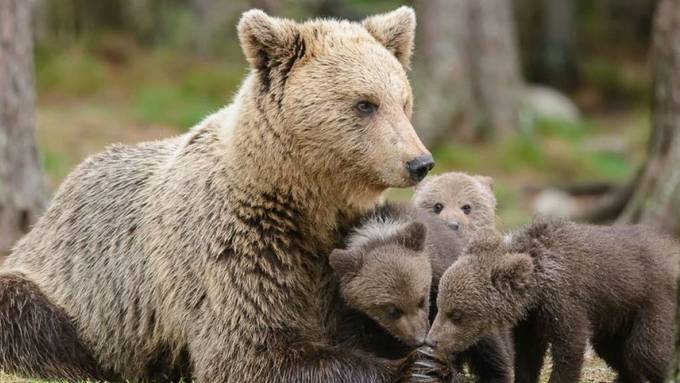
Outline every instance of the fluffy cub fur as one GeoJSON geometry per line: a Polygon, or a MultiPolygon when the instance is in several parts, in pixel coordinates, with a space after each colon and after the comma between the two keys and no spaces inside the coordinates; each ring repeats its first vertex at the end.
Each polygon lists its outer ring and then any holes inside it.
{"type": "Polygon", "coordinates": [[[577,224],[560,220],[538,219],[513,235],[509,244],[505,243],[494,233],[483,233],[470,243],[467,252],[443,276],[437,301],[440,310],[428,335],[428,341],[441,353],[463,350],[490,330],[505,325],[513,325],[516,350],[516,379],[520,382],[537,382],[548,345],[551,349],[553,364],[550,383],[579,381],[586,343],[590,340],[595,350],[619,375],[619,382],[662,382],[672,357],[676,306],[677,244],[640,226],[616,226],[606,227],[577,224]]]}
{"type": "Polygon", "coordinates": [[[458,231],[462,238],[467,239],[478,230],[485,228],[493,228],[495,224],[495,211],[497,203],[492,188],[493,182],[492,178],[478,175],[470,175],[460,172],[449,172],[440,175],[428,177],[417,186],[413,199],[414,205],[430,212],[448,224],[451,229],[458,231]]]}
{"type": "MultiPolygon", "coordinates": [[[[388,203],[367,216],[348,237],[346,249],[337,249],[332,252],[329,261],[339,279],[339,292],[345,303],[366,321],[376,323],[378,327],[367,324],[358,327],[359,321],[348,320],[352,327],[346,329],[349,333],[362,339],[370,339],[374,344],[364,344],[362,348],[390,357],[398,357],[418,346],[423,345],[429,326],[429,319],[431,286],[438,286],[441,275],[457,258],[461,252],[461,239],[443,223],[423,210],[407,205],[388,203]],[[395,343],[393,337],[401,341],[395,343]]],[[[475,374],[483,380],[510,381],[512,367],[510,349],[499,334],[494,333],[482,338],[460,355],[460,361],[468,363],[475,374]]],[[[436,307],[431,310],[436,314],[436,307]]]]}

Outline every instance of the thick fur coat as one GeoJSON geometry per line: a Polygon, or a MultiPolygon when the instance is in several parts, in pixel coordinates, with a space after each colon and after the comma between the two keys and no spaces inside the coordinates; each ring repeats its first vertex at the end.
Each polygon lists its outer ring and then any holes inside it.
{"type": "MultiPolygon", "coordinates": [[[[444,222],[426,211],[407,204],[387,203],[368,214],[353,230],[347,238],[346,249],[336,249],[331,254],[330,261],[339,279],[339,291],[342,303],[348,306],[346,318],[341,334],[358,344],[362,349],[392,358],[397,358],[424,344],[430,320],[437,314],[435,301],[441,276],[461,256],[464,240],[444,222]]],[[[510,382],[512,377],[512,348],[508,346],[509,335],[501,332],[495,332],[487,335],[459,355],[458,362],[466,362],[472,371],[482,381],[510,382]]]]}
{"type": "MultiPolygon", "coordinates": [[[[3,267],[2,280],[21,273],[47,298],[41,305],[50,305],[66,314],[56,318],[70,318],[78,339],[102,370],[115,377],[135,381],[167,380],[189,375],[201,382],[383,382],[393,380],[396,365],[349,348],[334,347],[330,342],[335,319],[327,255],[337,242],[343,225],[375,204],[386,187],[414,185],[415,181],[406,168],[410,160],[429,156],[410,125],[411,91],[404,69],[411,56],[415,20],[413,11],[406,7],[356,23],[318,19],[301,24],[271,17],[255,9],[244,14],[238,27],[240,42],[252,69],[231,105],[206,118],[188,133],[175,138],[129,146],[117,145],[84,161],[61,185],[45,215],[18,245],[3,267]]],[[[2,369],[28,376],[47,376],[49,369],[38,353],[22,357],[9,345],[1,344],[2,369]]],[[[17,317],[16,325],[26,329],[38,323],[17,317]]],[[[63,378],[72,378],[72,366],[62,365],[63,378]]],[[[60,332],[47,332],[35,336],[58,337],[60,332]]],[[[17,333],[0,338],[11,343],[17,333]]],[[[34,339],[33,350],[45,339],[34,339]]]]}
{"type": "Polygon", "coordinates": [[[597,354],[618,372],[620,382],[663,382],[672,358],[677,296],[676,282],[679,250],[676,243],[641,226],[594,226],[549,219],[538,219],[514,234],[506,243],[494,233],[485,233],[471,243],[465,254],[443,276],[437,301],[440,311],[428,335],[428,342],[444,353],[462,349],[488,331],[499,326],[513,326],[516,355],[516,379],[520,382],[538,382],[545,352],[550,344],[553,363],[550,382],[579,382],[586,344],[590,340],[597,354]]]}

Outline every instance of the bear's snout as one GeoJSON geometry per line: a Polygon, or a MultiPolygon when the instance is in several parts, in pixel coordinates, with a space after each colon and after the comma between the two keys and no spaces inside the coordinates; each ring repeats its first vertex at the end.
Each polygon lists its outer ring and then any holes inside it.
{"type": "Polygon", "coordinates": [[[432,155],[422,155],[415,158],[411,160],[406,162],[406,167],[408,171],[409,175],[412,180],[416,182],[420,182],[428,173],[435,165],[432,155]]]}

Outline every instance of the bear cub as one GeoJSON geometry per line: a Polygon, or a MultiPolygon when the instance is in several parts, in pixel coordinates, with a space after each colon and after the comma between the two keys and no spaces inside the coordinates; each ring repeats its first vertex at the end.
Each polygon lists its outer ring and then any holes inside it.
{"type": "Polygon", "coordinates": [[[497,203],[493,191],[493,178],[480,175],[471,175],[460,172],[447,172],[439,175],[428,177],[417,186],[412,201],[414,205],[427,211],[441,219],[453,230],[457,231],[460,237],[465,240],[469,239],[472,234],[481,229],[495,227],[496,216],[495,212],[497,203]]]}
{"type": "Polygon", "coordinates": [[[465,349],[491,330],[504,326],[512,326],[515,344],[515,377],[518,382],[538,382],[545,352],[550,344],[553,363],[550,383],[579,382],[586,344],[590,340],[596,353],[618,373],[618,382],[663,382],[672,358],[676,305],[676,282],[678,247],[676,243],[641,226],[597,226],[578,224],[562,220],[540,218],[513,234],[507,242],[492,232],[481,232],[469,243],[464,255],[446,271],[441,281],[437,304],[440,310],[425,341],[442,355],[465,349]]]}
{"type": "MultiPolygon", "coordinates": [[[[348,237],[346,249],[336,249],[331,253],[329,261],[338,278],[340,295],[347,305],[367,318],[388,333],[383,342],[375,342],[376,334],[364,334],[359,336],[372,339],[381,354],[389,353],[389,338],[395,338],[405,345],[406,352],[423,345],[429,328],[431,286],[438,285],[440,277],[462,252],[461,239],[443,222],[423,210],[404,204],[387,203],[365,218],[348,237]]],[[[467,362],[473,373],[483,380],[510,381],[512,368],[510,349],[498,333],[491,333],[468,347],[458,358],[458,362],[467,362]]]]}

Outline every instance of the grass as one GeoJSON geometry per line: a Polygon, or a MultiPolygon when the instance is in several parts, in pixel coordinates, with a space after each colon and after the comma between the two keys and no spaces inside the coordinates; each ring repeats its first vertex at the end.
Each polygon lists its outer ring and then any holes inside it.
{"type": "MultiPolygon", "coordinates": [[[[592,351],[586,354],[586,359],[583,368],[581,382],[586,383],[601,383],[614,381],[615,377],[615,373],[610,369],[606,365],[602,360],[592,355],[592,351]]],[[[32,380],[19,378],[15,376],[4,374],[0,371],[0,383],[47,383],[44,381],[32,380]]],[[[551,361],[549,357],[546,357],[545,364],[540,377],[540,383],[548,383],[551,370],[551,361]]]]}

